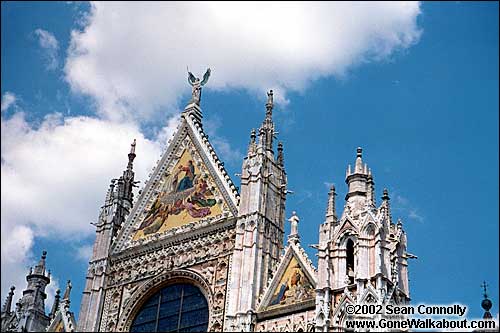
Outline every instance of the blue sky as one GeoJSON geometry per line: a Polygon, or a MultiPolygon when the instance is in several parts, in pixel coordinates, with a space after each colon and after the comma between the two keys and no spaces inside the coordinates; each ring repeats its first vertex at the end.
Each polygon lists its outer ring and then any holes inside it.
{"type": "MultiPolygon", "coordinates": [[[[301,219],[299,227],[303,246],[317,243],[319,224],[323,222],[329,183],[337,185],[337,211],[341,213],[346,189],[344,180],[346,166],[354,163],[356,146],[364,147],[363,158],[373,172],[379,204],[383,187],[389,188],[393,217],[402,219],[408,238],[408,250],[419,257],[409,263],[411,301],[439,304],[460,303],[468,305],[470,317],[481,317],[482,281],[487,280],[493,304],[492,314],[498,311],[498,3],[428,3],[381,12],[364,13],[365,9],[353,6],[352,18],[340,33],[332,28],[331,45],[322,42],[324,30],[308,37],[319,28],[293,11],[280,11],[284,17],[275,19],[284,24],[297,20],[305,25],[294,34],[275,30],[272,38],[257,29],[245,43],[227,44],[217,41],[218,31],[204,30],[202,40],[180,20],[178,31],[151,24],[141,33],[137,33],[149,10],[112,8],[121,15],[113,22],[106,4],[92,7],[85,3],[2,2],[1,61],[2,135],[2,300],[9,286],[15,282],[18,295],[24,287],[24,271],[38,259],[42,249],[48,250],[48,264],[62,289],[67,278],[73,280],[72,309],[78,313],[93,230],[89,223],[96,219],[108,185],[126,166],[126,153],[133,138],[138,137],[136,166],[139,180],[144,181],[176,123],[174,117],[187,102],[190,89],[185,79],[185,65],[200,75],[210,65],[213,74],[203,93],[204,126],[231,176],[239,172],[251,129],[259,126],[264,116],[265,91],[272,87],[278,92],[275,119],[279,139],[283,141],[289,188],[295,192],[287,197],[287,217],[295,209],[301,219]],[[377,29],[361,23],[372,18],[377,29]],[[137,22],[123,19],[137,14],[137,22]]],[[[228,13],[242,14],[231,7],[214,11],[225,25],[228,13]]],[[[243,36],[255,22],[239,22],[243,36]]],[[[254,7],[247,17],[267,15],[254,7]]],[[[211,19],[195,12],[192,20],[211,19]]],[[[311,259],[316,262],[314,249],[306,248],[311,259]]],[[[162,9],[168,14],[175,7],[162,9]]]]}

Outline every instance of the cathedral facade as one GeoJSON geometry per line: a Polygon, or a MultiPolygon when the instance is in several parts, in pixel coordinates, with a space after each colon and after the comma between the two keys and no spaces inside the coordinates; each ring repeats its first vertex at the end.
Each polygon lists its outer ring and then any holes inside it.
{"type": "Polygon", "coordinates": [[[137,183],[134,178],[135,140],[131,147],[126,169],[118,179],[111,181],[96,225],[96,238],[89,264],[77,323],[69,309],[69,282],[62,301],[57,294],[53,312],[48,315],[42,314],[45,286],[51,280],[45,271],[45,253],[33,272],[28,294],[24,293],[15,310],[11,310],[12,294],[2,309],[2,330],[94,331],[143,332],[166,331],[345,331],[346,304],[407,304],[410,300],[407,259],[415,257],[407,252],[407,238],[400,220],[394,221],[391,214],[389,193],[384,189],[380,205],[376,204],[373,174],[362,158],[362,149],[358,147],[354,167],[348,166],[345,180],[348,188],[343,211],[336,213],[336,192],[333,186],[325,196],[326,215],[318,230],[317,267],[309,259],[300,241],[300,220],[295,211],[290,218],[285,215],[285,204],[288,191],[282,142],[275,143],[275,126],[273,120],[273,92],[268,93],[264,119],[258,130],[251,132],[247,153],[243,161],[239,190],[232,181],[204,131],[200,103],[202,85],[208,80],[209,72],[202,82],[193,76],[189,81],[193,86],[193,97],[182,113],[180,124],[143,188],[134,200],[133,189],[137,183]],[[292,231],[285,236],[285,225],[289,221],[292,231]],[[35,322],[27,327],[26,319],[35,322]]]}

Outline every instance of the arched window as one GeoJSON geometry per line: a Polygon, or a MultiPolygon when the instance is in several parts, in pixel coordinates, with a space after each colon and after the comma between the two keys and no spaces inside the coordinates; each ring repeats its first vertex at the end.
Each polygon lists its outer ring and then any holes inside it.
{"type": "Polygon", "coordinates": [[[185,284],[176,284],[167,286],[149,298],[142,306],[132,323],[130,331],[133,332],[206,332],[208,327],[208,318],[209,314],[207,301],[200,289],[193,285],[184,283],[185,284]]]}
{"type": "Polygon", "coordinates": [[[348,239],[346,246],[346,269],[347,275],[349,278],[349,282],[350,284],[354,283],[354,242],[350,239],[348,239]]]}

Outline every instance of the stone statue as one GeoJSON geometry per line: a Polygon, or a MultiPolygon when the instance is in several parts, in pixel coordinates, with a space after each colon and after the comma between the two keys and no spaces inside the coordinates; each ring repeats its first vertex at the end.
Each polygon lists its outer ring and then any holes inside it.
{"type": "Polygon", "coordinates": [[[192,87],[192,98],[189,103],[194,103],[198,105],[200,105],[201,97],[201,87],[207,83],[210,76],[211,72],[210,68],[208,68],[203,77],[203,80],[200,81],[200,78],[195,77],[192,73],[188,71],[188,82],[192,87]]]}
{"type": "Polygon", "coordinates": [[[294,236],[298,235],[298,223],[300,220],[295,211],[294,212],[293,210],[292,215],[288,220],[291,224],[291,227],[290,236],[294,236]]]}

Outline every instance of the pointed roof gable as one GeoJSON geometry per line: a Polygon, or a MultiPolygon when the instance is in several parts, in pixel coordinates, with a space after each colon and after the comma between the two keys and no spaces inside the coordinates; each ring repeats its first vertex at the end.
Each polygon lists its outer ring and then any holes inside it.
{"type": "Polygon", "coordinates": [[[288,306],[289,305],[298,305],[314,299],[314,294],[317,282],[317,272],[299,242],[295,243],[291,242],[287,247],[283,256],[266,290],[263,295],[259,308],[260,312],[288,306]]]}
{"type": "Polygon", "coordinates": [[[237,210],[239,199],[239,195],[235,186],[224,168],[224,163],[220,161],[203,130],[201,122],[201,111],[196,104],[189,104],[181,115],[181,122],[169,144],[150,176],[121,230],[113,247],[113,253],[117,253],[127,248],[136,246],[154,240],[182,232],[183,226],[189,226],[186,230],[191,230],[211,224],[228,217],[237,216],[237,210]]]}
{"type": "Polygon", "coordinates": [[[352,221],[348,216],[346,216],[343,221],[340,227],[335,233],[335,235],[333,239],[339,240],[339,236],[341,236],[345,231],[350,230],[357,234],[358,233],[358,229],[352,221]]]}
{"type": "Polygon", "coordinates": [[[70,292],[72,287],[70,281],[68,281],[64,295],[62,301],[56,299],[53,310],[51,314],[53,316],[51,321],[49,325],[46,330],[48,332],[74,332],[76,329],[76,323],[75,318],[73,312],[69,311],[71,301],[70,300],[70,292]]]}

